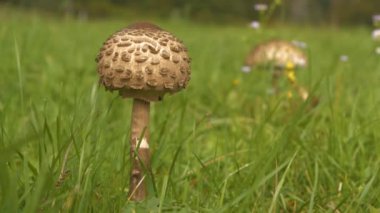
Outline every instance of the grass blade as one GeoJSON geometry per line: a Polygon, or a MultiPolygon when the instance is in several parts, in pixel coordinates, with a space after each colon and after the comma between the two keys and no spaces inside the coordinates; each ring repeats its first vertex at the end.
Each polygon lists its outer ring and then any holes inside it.
{"type": "Polygon", "coordinates": [[[314,181],[312,194],[310,200],[308,212],[311,213],[313,212],[313,208],[315,204],[315,196],[318,184],[319,171],[318,160],[317,162],[316,160],[314,169],[315,175],[314,181]]]}
{"type": "Polygon", "coordinates": [[[296,152],[291,159],[288,164],[282,177],[276,188],[275,194],[274,195],[268,212],[275,212],[275,210],[277,199],[285,181],[285,179],[294,160],[298,153],[298,151],[296,151],[296,152]]]}

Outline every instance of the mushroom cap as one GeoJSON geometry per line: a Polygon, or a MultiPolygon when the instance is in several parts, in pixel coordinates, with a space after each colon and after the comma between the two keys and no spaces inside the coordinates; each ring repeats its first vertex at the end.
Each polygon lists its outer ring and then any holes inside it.
{"type": "Polygon", "coordinates": [[[190,79],[190,59],[187,53],[187,49],[180,40],[170,33],[153,24],[146,22],[137,22],[113,34],[104,42],[96,59],[98,66],[98,72],[100,76],[100,84],[104,85],[107,90],[113,91],[117,90],[122,97],[141,99],[147,101],[156,101],[161,100],[166,93],[174,93],[186,87],[190,79]]]}
{"type": "Polygon", "coordinates": [[[307,57],[303,51],[291,42],[280,40],[272,40],[260,44],[253,48],[247,57],[245,61],[245,65],[252,66],[266,66],[271,64],[278,68],[284,68],[287,64],[292,63],[296,67],[306,67],[308,63],[307,57]]]}

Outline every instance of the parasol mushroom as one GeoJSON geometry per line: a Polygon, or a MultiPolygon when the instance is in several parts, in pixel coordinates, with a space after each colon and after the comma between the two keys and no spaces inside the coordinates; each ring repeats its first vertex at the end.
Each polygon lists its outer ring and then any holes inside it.
{"type": "Polygon", "coordinates": [[[103,85],[108,91],[117,91],[122,98],[133,98],[133,103],[131,121],[130,154],[132,165],[130,177],[129,199],[136,201],[144,200],[147,195],[145,183],[146,170],[150,168],[149,133],[149,122],[150,102],[161,101],[166,93],[172,94],[186,87],[190,79],[190,59],[187,53],[187,49],[180,40],[170,33],[153,24],[145,22],[138,22],[127,27],[111,35],[104,43],[96,59],[98,66],[98,73],[100,77],[99,83],[103,85]]]}
{"type": "Polygon", "coordinates": [[[246,70],[253,67],[265,67],[263,68],[273,67],[274,69],[272,79],[272,86],[276,93],[278,92],[278,80],[282,73],[286,70],[286,75],[290,83],[296,88],[300,95],[304,100],[307,98],[308,94],[304,88],[297,85],[294,70],[298,68],[306,67],[308,63],[307,57],[302,50],[292,43],[287,41],[281,40],[271,40],[255,46],[248,55],[245,60],[243,68],[246,70]]]}

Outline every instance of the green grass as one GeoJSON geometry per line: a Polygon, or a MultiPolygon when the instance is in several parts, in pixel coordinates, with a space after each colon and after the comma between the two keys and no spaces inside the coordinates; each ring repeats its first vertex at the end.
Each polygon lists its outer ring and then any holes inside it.
{"type": "Polygon", "coordinates": [[[188,47],[192,60],[192,79],[187,89],[152,105],[151,122],[151,145],[153,152],[152,175],[149,179],[150,196],[145,203],[127,202],[129,162],[128,151],[131,101],[119,98],[116,93],[110,93],[97,86],[98,78],[94,59],[103,41],[111,34],[133,20],[109,20],[82,22],[71,19],[63,19],[6,9],[0,9],[0,212],[150,212],[338,212],[377,212],[380,207],[380,131],[380,85],[380,57],[373,54],[374,45],[370,37],[370,29],[362,28],[349,29],[277,27],[254,31],[244,26],[225,26],[203,25],[179,21],[155,21],[160,25],[181,38],[188,47]],[[248,75],[240,72],[242,61],[252,45],[270,38],[298,39],[307,42],[311,63],[307,70],[299,72],[299,81],[320,98],[320,104],[314,109],[296,99],[291,104],[284,96],[274,97],[267,94],[271,75],[265,72],[253,72],[248,75]],[[341,54],[349,55],[349,62],[338,61],[341,54]],[[60,178],[60,172],[67,174],[60,178]]]}

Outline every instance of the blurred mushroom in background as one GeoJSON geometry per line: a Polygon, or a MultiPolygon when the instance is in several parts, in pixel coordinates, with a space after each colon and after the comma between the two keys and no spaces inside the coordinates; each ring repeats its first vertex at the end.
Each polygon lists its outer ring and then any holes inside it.
{"type": "MultiPolygon", "coordinates": [[[[259,68],[272,71],[272,88],[274,93],[277,94],[279,93],[279,89],[278,82],[281,76],[285,74],[288,81],[297,92],[300,97],[304,100],[308,99],[309,94],[307,90],[299,85],[296,78],[296,70],[301,68],[305,68],[308,64],[308,59],[305,53],[298,47],[294,43],[283,40],[279,40],[275,39],[277,40],[272,40],[261,43],[256,46],[250,51],[245,60],[242,69],[242,71],[246,72],[250,69],[255,69],[259,68]]],[[[292,93],[288,91],[288,97],[292,97],[292,93]]]]}

